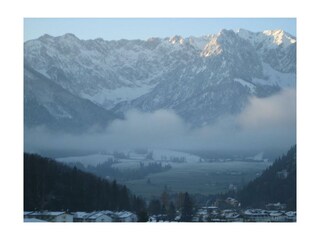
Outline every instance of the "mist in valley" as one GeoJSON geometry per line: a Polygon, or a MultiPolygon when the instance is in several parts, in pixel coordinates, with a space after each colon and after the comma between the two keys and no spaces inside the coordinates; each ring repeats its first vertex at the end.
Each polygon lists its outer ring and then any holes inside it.
{"type": "Polygon", "coordinates": [[[214,123],[200,127],[193,127],[183,120],[178,114],[171,110],[166,109],[162,109],[152,112],[140,112],[136,110],[132,110],[127,112],[124,119],[111,122],[106,129],[97,131],[94,126],[85,133],[73,134],[61,132],[54,132],[49,130],[43,126],[39,126],[32,128],[25,128],[24,135],[24,144],[25,152],[33,152],[37,153],[50,152],[82,152],[119,151],[133,149],[177,149],[185,151],[218,150],[229,151],[242,151],[246,150],[255,151],[262,151],[266,149],[282,149],[284,151],[296,143],[296,93],[295,89],[285,89],[278,93],[269,97],[263,98],[251,97],[249,103],[239,115],[226,115],[221,117],[214,123]]]}

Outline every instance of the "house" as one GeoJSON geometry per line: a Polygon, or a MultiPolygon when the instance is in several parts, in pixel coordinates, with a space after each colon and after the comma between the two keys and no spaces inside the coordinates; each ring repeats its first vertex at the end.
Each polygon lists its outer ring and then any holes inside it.
{"type": "Polygon", "coordinates": [[[30,218],[34,218],[50,222],[73,222],[73,215],[67,213],[62,211],[58,212],[59,211],[52,211],[54,212],[48,211],[44,211],[40,212],[33,212],[27,215],[29,219],[30,218]]]}
{"type": "Polygon", "coordinates": [[[296,212],[294,211],[290,211],[285,213],[286,219],[286,221],[291,222],[296,222],[296,212]]]}
{"type": "Polygon", "coordinates": [[[236,207],[240,206],[239,203],[239,201],[233,198],[229,197],[225,200],[226,203],[234,207],[236,207]]]}
{"type": "Polygon", "coordinates": [[[112,218],[103,212],[93,212],[87,215],[86,216],[85,221],[88,222],[112,222],[113,220],[112,218]]]}
{"type": "Polygon", "coordinates": [[[282,210],[286,209],[287,205],[286,207],[286,204],[282,204],[279,202],[277,203],[270,203],[266,204],[266,209],[269,210],[282,210]]]}
{"type": "Polygon", "coordinates": [[[112,216],[113,212],[109,211],[95,211],[93,212],[88,213],[86,212],[74,212],[73,214],[74,218],[74,222],[111,222],[113,221],[113,217],[112,216]]]}
{"type": "Polygon", "coordinates": [[[239,214],[236,212],[230,212],[228,213],[227,213],[224,215],[225,219],[229,222],[242,222],[243,220],[240,215],[241,214],[239,214]]]}
{"type": "Polygon", "coordinates": [[[269,211],[270,220],[273,222],[285,222],[286,220],[286,216],[283,212],[274,210],[275,211],[269,211]]]}
{"type": "Polygon", "coordinates": [[[31,211],[24,211],[24,219],[29,218],[31,218],[30,214],[34,212],[31,211]]]}
{"type": "Polygon", "coordinates": [[[24,222],[46,222],[46,221],[35,218],[24,218],[24,222]]]}
{"type": "Polygon", "coordinates": [[[260,209],[248,209],[243,212],[245,221],[262,222],[270,222],[270,217],[267,211],[260,209]]]}
{"type": "Polygon", "coordinates": [[[117,221],[122,222],[137,222],[138,219],[136,214],[126,211],[122,211],[121,212],[117,212],[116,211],[117,221]]]}
{"type": "Polygon", "coordinates": [[[74,222],[85,222],[86,216],[89,214],[86,212],[73,212],[72,215],[73,213],[74,222]]]}

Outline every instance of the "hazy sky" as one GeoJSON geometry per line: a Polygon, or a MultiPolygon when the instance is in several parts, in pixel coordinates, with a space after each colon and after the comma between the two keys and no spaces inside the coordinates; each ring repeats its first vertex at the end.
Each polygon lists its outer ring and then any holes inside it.
{"type": "Polygon", "coordinates": [[[44,34],[48,34],[54,36],[59,36],[68,33],[72,33],[81,39],[93,39],[101,37],[106,40],[131,39],[147,39],[151,37],[169,37],[175,35],[180,35],[184,37],[193,36],[199,36],[216,33],[223,29],[235,29],[243,28],[255,32],[271,29],[282,29],[295,36],[296,34],[296,18],[103,18],[25,18],[24,23],[24,41],[37,38],[44,34]]]}

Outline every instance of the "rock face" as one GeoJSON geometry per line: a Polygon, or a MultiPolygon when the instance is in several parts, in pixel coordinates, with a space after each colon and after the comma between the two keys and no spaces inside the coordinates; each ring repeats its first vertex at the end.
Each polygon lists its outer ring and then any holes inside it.
{"type": "Polygon", "coordinates": [[[72,122],[76,120],[85,127],[95,123],[101,125],[101,121],[108,122],[115,118],[114,113],[120,114],[134,108],[143,111],[153,111],[164,108],[173,110],[188,122],[195,126],[200,126],[214,121],[224,114],[234,114],[240,112],[246,104],[250,96],[266,97],[286,87],[295,87],[296,71],[296,38],[281,30],[255,33],[241,29],[239,31],[223,30],[217,34],[200,37],[183,38],[179,36],[168,38],[151,38],[145,41],[133,40],[105,41],[101,39],[89,40],[81,40],[72,34],[67,34],[59,37],[43,36],[38,39],[27,41],[24,49],[25,65],[25,106],[25,122],[27,126],[38,124],[52,125],[47,118],[54,119],[64,126],[67,119],[72,122]],[[51,98],[51,106],[42,95],[47,92],[46,96],[54,93],[56,90],[71,98],[63,97],[51,98]],[[71,111],[85,103],[88,105],[83,113],[79,110],[78,115],[71,111]]]}
{"type": "Polygon", "coordinates": [[[103,127],[116,118],[114,114],[94,104],[88,100],[77,97],[42,75],[25,65],[24,74],[25,81],[24,96],[24,123],[26,127],[30,127],[45,126],[52,130],[57,131],[71,132],[75,133],[90,129],[103,127]]]}

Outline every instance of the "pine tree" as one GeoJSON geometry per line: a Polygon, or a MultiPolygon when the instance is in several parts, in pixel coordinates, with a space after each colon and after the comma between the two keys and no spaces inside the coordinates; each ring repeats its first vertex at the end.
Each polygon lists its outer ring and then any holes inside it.
{"type": "Polygon", "coordinates": [[[186,222],[190,222],[192,221],[193,213],[193,204],[191,199],[188,193],[186,192],[184,195],[183,207],[182,208],[181,221],[186,222]]]}
{"type": "Polygon", "coordinates": [[[176,210],[174,205],[173,202],[170,202],[170,204],[168,208],[167,215],[169,221],[173,221],[175,219],[176,215],[176,210]]]}
{"type": "Polygon", "coordinates": [[[139,222],[147,222],[149,220],[147,211],[146,210],[142,210],[137,213],[138,221],[139,222]]]}
{"type": "Polygon", "coordinates": [[[158,199],[154,199],[150,201],[148,211],[149,209],[149,213],[152,215],[157,215],[161,214],[161,204],[159,200],[158,199]]]}

